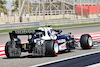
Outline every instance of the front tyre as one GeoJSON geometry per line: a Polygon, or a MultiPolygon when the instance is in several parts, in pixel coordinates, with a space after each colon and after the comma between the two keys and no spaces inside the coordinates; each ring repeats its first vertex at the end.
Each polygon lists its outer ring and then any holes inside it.
{"type": "Polygon", "coordinates": [[[47,40],[49,41],[45,41],[45,45],[46,53],[45,52],[46,56],[57,56],[58,54],[59,49],[59,45],[58,45],[57,41],[51,40],[47,40]]]}
{"type": "Polygon", "coordinates": [[[82,49],[91,49],[93,45],[92,37],[88,34],[84,34],[86,35],[82,35],[80,39],[80,42],[82,49]]]}

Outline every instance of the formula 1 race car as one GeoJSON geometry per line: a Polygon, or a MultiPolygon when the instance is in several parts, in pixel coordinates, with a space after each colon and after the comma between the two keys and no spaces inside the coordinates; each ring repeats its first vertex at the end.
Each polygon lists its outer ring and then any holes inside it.
{"type": "MultiPolygon", "coordinates": [[[[20,57],[22,51],[23,52],[28,52],[32,54],[32,56],[57,56],[60,51],[64,51],[66,50],[70,51],[71,49],[75,49],[75,46],[76,48],[79,44],[76,40],[77,40],[77,38],[73,38],[75,37],[70,34],[72,33],[66,34],[61,35],[62,30],[57,30],[50,27],[41,27],[39,28],[37,29],[39,30],[27,30],[17,31],[13,31],[10,33],[9,33],[11,41],[9,41],[6,43],[5,50],[6,56],[9,58],[20,57]],[[21,44],[21,40],[18,37],[18,35],[28,35],[28,43],[21,44]]],[[[92,38],[89,34],[85,34],[81,36],[80,41],[80,46],[81,44],[82,49],[91,49],[93,45],[92,38]]]]}

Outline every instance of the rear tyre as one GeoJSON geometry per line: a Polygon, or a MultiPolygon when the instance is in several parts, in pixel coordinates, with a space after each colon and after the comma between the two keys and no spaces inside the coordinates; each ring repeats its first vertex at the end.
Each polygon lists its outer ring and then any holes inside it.
{"type": "Polygon", "coordinates": [[[45,40],[45,45],[46,53],[45,51],[46,56],[57,56],[58,55],[59,47],[57,41],[52,40],[48,41],[50,40],[46,41],[45,40]]]}
{"type": "MultiPolygon", "coordinates": [[[[5,53],[8,58],[15,58],[20,57],[21,53],[21,48],[20,47],[16,45],[16,46],[13,46],[12,42],[10,41],[6,43],[5,49],[5,53]]],[[[16,44],[16,42],[14,43],[16,44]]]]}
{"type": "Polygon", "coordinates": [[[84,49],[91,49],[93,45],[92,37],[88,34],[84,34],[86,35],[82,35],[80,39],[81,48],[84,49]]]}

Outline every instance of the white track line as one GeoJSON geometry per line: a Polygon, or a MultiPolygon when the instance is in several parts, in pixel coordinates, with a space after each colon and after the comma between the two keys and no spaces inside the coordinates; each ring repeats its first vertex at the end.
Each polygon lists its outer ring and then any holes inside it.
{"type": "MultiPolygon", "coordinates": [[[[100,34],[94,34],[96,35],[91,35],[93,38],[97,36],[98,37],[100,37],[100,34]]],[[[81,35],[77,36],[74,37],[80,37],[81,35]]]]}
{"type": "Polygon", "coordinates": [[[74,58],[83,56],[96,53],[99,53],[100,51],[96,51],[94,52],[88,53],[75,56],[71,57],[58,60],[53,61],[40,64],[32,66],[29,67],[37,67],[49,64],[62,61],[74,58]]]}
{"type": "MultiPolygon", "coordinates": [[[[100,36],[100,32],[98,33],[86,33],[89,34],[92,36],[100,36]]],[[[83,34],[75,34],[77,35],[73,35],[76,37],[79,37],[83,34]]]]}
{"type": "Polygon", "coordinates": [[[0,46],[5,46],[5,43],[4,45],[0,44],[0,46]]]}
{"type": "Polygon", "coordinates": [[[0,56],[2,59],[2,57],[6,57],[6,55],[2,56],[0,56]]]}
{"type": "Polygon", "coordinates": [[[96,63],[98,64],[89,65],[91,66],[85,66],[88,67],[100,67],[100,63],[96,63]]]}
{"type": "Polygon", "coordinates": [[[5,50],[5,47],[0,47],[0,50],[5,50]]]}
{"type": "Polygon", "coordinates": [[[0,54],[5,54],[5,50],[4,52],[0,52],[0,54]]]}

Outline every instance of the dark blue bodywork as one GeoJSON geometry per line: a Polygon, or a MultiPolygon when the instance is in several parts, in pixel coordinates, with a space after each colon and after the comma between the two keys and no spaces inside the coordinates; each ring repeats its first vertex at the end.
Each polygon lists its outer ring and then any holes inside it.
{"type": "Polygon", "coordinates": [[[70,39],[70,35],[66,34],[58,36],[57,35],[57,40],[63,39],[67,39],[69,37],[70,39]]]}

